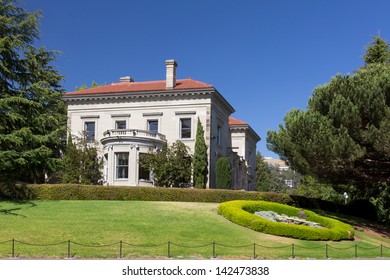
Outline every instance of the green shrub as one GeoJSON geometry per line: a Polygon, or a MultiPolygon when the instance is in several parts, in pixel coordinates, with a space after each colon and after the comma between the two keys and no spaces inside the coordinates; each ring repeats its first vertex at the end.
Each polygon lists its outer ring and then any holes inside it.
{"type": "Polygon", "coordinates": [[[354,239],[354,231],[353,227],[337,220],[321,216],[311,211],[301,209],[290,206],[272,202],[260,201],[237,200],[223,203],[218,207],[218,213],[233,222],[260,232],[281,236],[309,240],[332,240],[336,241],[346,239],[354,239]],[[274,222],[252,214],[257,211],[273,211],[279,214],[285,214],[288,216],[299,216],[299,211],[304,211],[307,220],[321,224],[325,228],[315,228],[307,226],[274,222]]]}
{"type": "Polygon", "coordinates": [[[218,203],[233,200],[258,200],[273,201],[286,204],[290,204],[292,202],[287,194],[273,193],[263,193],[251,191],[241,191],[210,189],[172,188],[149,187],[107,186],[98,186],[71,184],[49,184],[35,185],[18,185],[14,187],[12,191],[0,192],[0,197],[8,199],[31,200],[37,199],[46,200],[128,200],[151,201],[172,201],[195,202],[209,202],[218,203]]]}

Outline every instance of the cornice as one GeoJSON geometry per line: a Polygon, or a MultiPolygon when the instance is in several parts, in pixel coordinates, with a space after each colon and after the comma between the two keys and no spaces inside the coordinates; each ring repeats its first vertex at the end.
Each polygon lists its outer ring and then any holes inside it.
{"type": "Polygon", "coordinates": [[[124,93],[85,94],[70,95],[64,95],[63,99],[67,104],[71,103],[87,101],[103,101],[129,99],[151,99],[169,97],[186,97],[195,96],[210,95],[217,91],[213,87],[212,89],[202,90],[186,90],[164,91],[142,92],[136,93],[132,92],[124,93]]]}

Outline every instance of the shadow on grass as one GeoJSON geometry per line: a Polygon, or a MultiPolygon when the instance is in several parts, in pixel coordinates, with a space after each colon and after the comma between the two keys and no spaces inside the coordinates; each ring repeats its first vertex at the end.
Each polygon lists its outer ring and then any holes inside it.
{"type": "Polygon", "coordinates": [[[366,231],[370,231],[382,237],[390,239],[390,228],[376,222],[349,215],[338,213],[336,214],[331,212],[315,209],[316,210],[311,210],[321,215],[331,218],[339,220],[345,223],[349,224],[354,227],[354,229],[365,232],[366,231]]]}
{"type": "MultiPolygon", "coordinates": [[[[0,205],[0,215],[8,215],[26,217],[26,216],[18,213],[16,212],[23,209],[23,207],[13,207],[2,209],[0,205]]],[[[0,200],[0,202],[3,201],[19,205],[24,205],[30,208],[38,206],[37,205],[37,204],[33,202],[24,200],[0,200]]]]}
{"type": "MultiPolygon", "coordinates": [[[[30,199],[32,196],[28,188],[24,188],[12,183],[6,183],[2,182],[4,183],[0,183],[0,202],[3,201],[18,205],[19,206],[24,205],[28,207],[35,207],[38,205],[33,202],[30,199]]],[[[20,216],[25,217],[25,216],[17,213],[15,213],[23,208],[21,207],[14,207],[16,206],[4,209],[0,209],[0,215],[7,215],[20,216]]]]}

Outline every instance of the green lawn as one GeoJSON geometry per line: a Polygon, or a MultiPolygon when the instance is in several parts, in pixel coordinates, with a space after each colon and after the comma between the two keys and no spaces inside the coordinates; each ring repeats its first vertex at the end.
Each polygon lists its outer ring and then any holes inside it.
{"type": "Polygon", "coordinates": [[[330,258],[355,258],[356,249],[359,258],[375,258],[381,256],[390,258],[390,239],[357,230],[355,241],[325,242],[304,241],[264,234],[233,224],[216,213],[218,204],[208,203],[119,201],[33,201],[22,203],[3,201],[0,204],[0,258],[8,258],[12,256],[12,246],[14,250],[14,256],[22,258],[65,258],[69,255],[75,258],[117,258],[121,255],[125,258],[167,258],[168,254],[173,258],[211,258],[214,254],[219,258],[230,258],[251,259],[255,253],[257,258],[276,259],[290,259],[294,253],[295,258],[325,258],[327,251],[330,258]],[[41,246],[49,244],[53,246],[41,246]]]}

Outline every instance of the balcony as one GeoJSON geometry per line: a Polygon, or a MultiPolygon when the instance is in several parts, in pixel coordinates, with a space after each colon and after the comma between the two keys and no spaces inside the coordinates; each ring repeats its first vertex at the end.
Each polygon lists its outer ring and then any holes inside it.
{"type": "Polygon", "coordinates": [[[143,141],[152,142],[160,142],[158,143],[166,142],[166,136],[163,134],[153,132],[144,130],[134,129],[112,129],[104,132],[103,135],[104,136],[101,140],[101,141],[103,145],[109,142],[118,141],[118,140],[123,141],[130,141],[128,142],[136,141],[140,141],[145,142],[143,141]]]}

